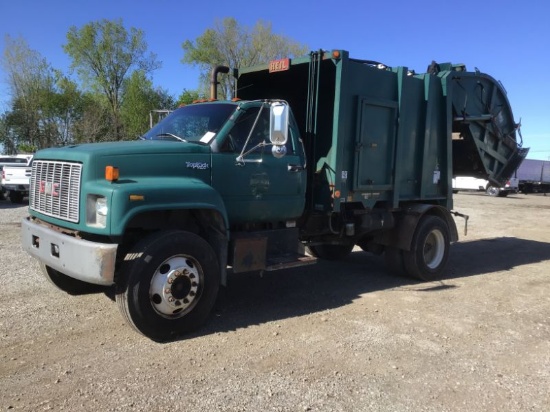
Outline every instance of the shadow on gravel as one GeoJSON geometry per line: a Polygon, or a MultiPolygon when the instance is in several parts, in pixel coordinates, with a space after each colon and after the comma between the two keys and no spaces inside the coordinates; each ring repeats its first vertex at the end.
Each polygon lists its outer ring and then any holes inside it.
{"type": "Polygon", "coordinates": [[[426,287],[422,288],[423,283],[407,278],[385,274],[384,258],[361,252],[354,252],[346,259],[340,262],[324,261],[312,266],[266,273],[261,276],[257,273],[230,275],[228,286],[219,299],[217,311],[208,324],[196,333],[183,338],[228,331],[277,320],[301,316],[347,305],[363,294],[372,292],[410,285],[414,285],[416,291],[436,293],[440,291],[458,287],[444,283],[448,280],[508,270],[514,267],[550,260],[550,244],[546,243],[509,237],[455,243],[452,247],[446,276],[438,283],[425,283],[426,287]]]}

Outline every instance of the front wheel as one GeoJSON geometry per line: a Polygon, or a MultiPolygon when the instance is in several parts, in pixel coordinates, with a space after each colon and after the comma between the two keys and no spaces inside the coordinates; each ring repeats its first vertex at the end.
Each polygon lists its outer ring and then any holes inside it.
{"type": "Polygon", "coordinates": [[[10,191],[9,193],[9,197],[11,202],[16,204],[20,204],[23,203],[23,199],[24,199],[23,193],[15,191],[10,191]]]}
{"type": "Polygon", "coordinates": [[[140,242],[127,254],[121,270],[121,278],[117,282],[116,300],[120,310],[130,324],[139,332],[156,341],[167,341],[196,329],[206,321],[215,303],[220,283],[220,273],[217,256],[212,248],[204,239],[193,233],[181,231],[164,231],[151,235],[140,242]]]}
{"type": "Polygon", "coordinates": [[[435,216],[424,216],[419,222],[415,230],[412,241],[410,251],[403,251],[403,260],[405,268],[408,274],[421,280],[430,281],[437,279],[442,275],[449,257],[450,239],[449,228],[445,221],[439,217],[435,216]]]}

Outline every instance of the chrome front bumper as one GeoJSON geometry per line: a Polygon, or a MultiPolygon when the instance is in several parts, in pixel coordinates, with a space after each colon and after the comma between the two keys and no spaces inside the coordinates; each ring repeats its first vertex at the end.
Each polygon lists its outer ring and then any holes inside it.
{"type": "Polygon", "coordinates": [[[112,285],[114,281],[114,273],[116,257],[117,244],[98,243],[80,239],[58,232],[47,227],[33,222],[28,218],[24,218],[21,224],[22,245],[24,250],[42,263],[70,277],[89,283],[101,285],[112,285]]]}

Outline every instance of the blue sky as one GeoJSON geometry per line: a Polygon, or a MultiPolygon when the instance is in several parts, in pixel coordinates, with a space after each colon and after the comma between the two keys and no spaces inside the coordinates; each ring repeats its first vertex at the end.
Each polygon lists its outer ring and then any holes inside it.
{"type": "MultiPolygon", "coordinates": [[[[0,0],[1,53],[4,49],[4,35],[21,36],[55,68],[68,72],[70,62],[62,49],[69,26],[79,27],[93,20],[121,18],[126,28],[135,27],[144,30],[149,49],[162,61],[162,68],[154,73],[153,82],[176,96],[185,88],[197,88],[198,70],[181,63],[183,52],[181,45],[187,39],[194,40],[219,19],[234,17],[241,25],[252,26],[260,19],[272,23],[273,31],[307,45],[311,50],[339,48],[349,50],[352,57],[379,61],[391,66],[404,66],[423,72],[431,61],[463,63],[470,69],[476,67],[501,81],[506,89],[517,122],[521,119],[524,147],[531,147],[529,158],[550,160],[550,3],[543,0],[463,0],[456,2],[418,0],[414,1],[326,0],[306,1],[292,0],[257,1],[123,0],[0,0]]],[[[7,109],[8,96],[4,72],[0,71],[0,112],[7,109]]]]}

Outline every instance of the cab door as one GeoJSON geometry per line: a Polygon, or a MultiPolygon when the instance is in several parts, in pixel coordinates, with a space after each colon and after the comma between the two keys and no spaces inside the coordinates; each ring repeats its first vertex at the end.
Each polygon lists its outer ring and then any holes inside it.
{"type": "Polygon", "coordinates": [[[221,195],[224,200],[230,223],[235,224],[284,221],[298,218],[303,212],[305,201],[306,175],[302,149],[297,140],[297,132],[291,128],[286,155],[277,159],[272,153],[272,146],[269,142],[269,107],[258,105],[240,111],[239,115],[230,131],[226,134],[220,151],[212,154],[212,185],[221,195]]]}

